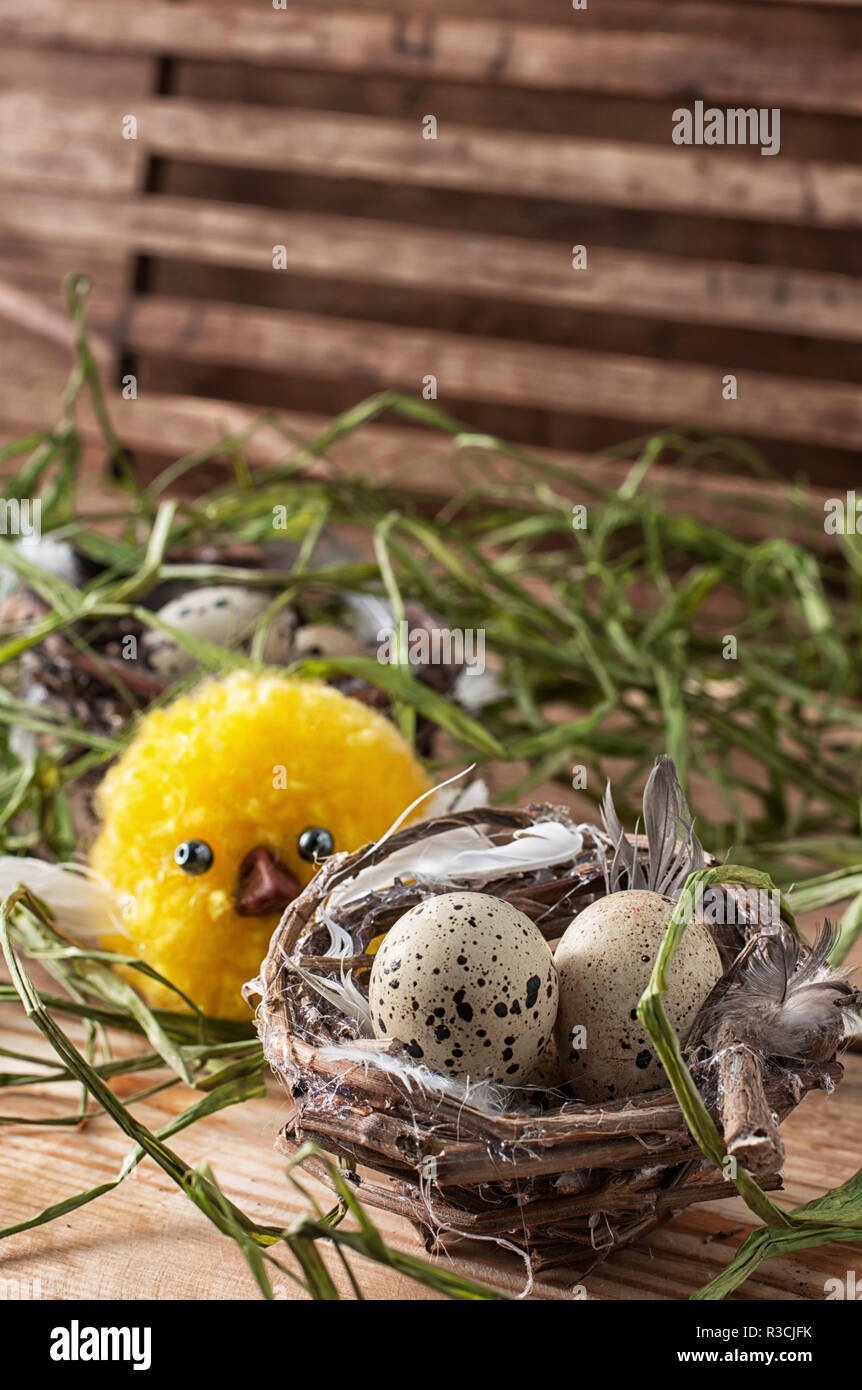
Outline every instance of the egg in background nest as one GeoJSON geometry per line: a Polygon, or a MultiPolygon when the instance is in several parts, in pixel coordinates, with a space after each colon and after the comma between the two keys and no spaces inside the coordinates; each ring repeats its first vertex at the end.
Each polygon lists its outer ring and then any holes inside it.
{"type": "Polygon", "coordinates": [[[368,998],[376,1037],[399,1039],[416,1061],[444,1075],[496,1080],[515,1086],[535,1068],[551,1037],[558,1003],[557,973],[549,947],[532,920],[501,898],[474,892],[454,892],[428,898],[403,915],[389,931],[374,958],[368,998]]]}
{"type": "Polygon", "coordinates": [[[357,635],[346,628],[331,624],[319,624],[308,624],[298,629],[295,636],[292,652],[292,659],[296,660],[344,656],[369,655],[357,635]]]}
{"type": "MultiPolygon", "coordinates": [[[[169,601],[158,612],[158,617],[171,627],[191,636],[229,647],[236,647],[246,642],[273,600],[270,594],[239,585],[222,585],[197,588],[169,601]]],[[[147,633],[141,643],[146,664],[168,680],[176,680],[194,670],[198,663],[194,655],[179,645],[171,635],[158,629],[147,633]]],[[[266,631],[262,654],[264,662],[284,665],[293,659],[293,645],[297,619],[293,608],[285,607],[275,613],[266,631]]]]}
{"type": "MultiPolygon", "coordinates": [[[[594,1102],[638,1094],[668,1084],[648,1033],[637,1015],[637,1004],[650,979],[653,966],[676,904],[654,891],[624,890],[599,899],[583,910],[568,927],[557,948],[555,959],[559,975],[560,997],[556,1034],[563,1072],[579,1099],[594,1102]],[[585,1040],[572,1034],[575,1029],[585,1029],[585,1040]]],[[[662,1000],[669,1019],[682,1043],[701,1004],[723,972],[718,952],[704,923],[695,921],[688,926],[669,972],[669,988],[662,1000]]]]}

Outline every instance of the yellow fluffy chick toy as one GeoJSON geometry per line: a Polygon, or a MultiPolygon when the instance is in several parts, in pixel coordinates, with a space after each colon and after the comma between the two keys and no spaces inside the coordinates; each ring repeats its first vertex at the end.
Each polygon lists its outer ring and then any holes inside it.
{"type": "MultiPolygon", "coordinates": [[[[91,866],[126,906],[122,913],[125,935],[112,934],[104,943],[112,949],[139,956],[212,1016],[238,1020],[249,1016],[240,986],[255,976],[283,908],[312,877],[317,863],[335,850],[353,850],[378,837],[429,787],[427,776],[394,726],[386,718],[325,684],[241,670],[207,682],[143,718],[135,738],[101,783],[98,804],[102,827],[91,854],[91,866]]],[[[135,982],[157,1006],[178,1008],[176,994],[134,972],[135,982]]]]}

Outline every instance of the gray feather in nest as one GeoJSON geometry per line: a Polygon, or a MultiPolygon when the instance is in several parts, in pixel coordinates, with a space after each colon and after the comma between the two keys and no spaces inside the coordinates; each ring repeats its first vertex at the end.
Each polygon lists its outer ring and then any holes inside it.
{"type": "Polygon", "coordinates": [[[739,1040],[766,1057],[788,1060],[826,1061],[834,1056],[841,1043],[853,1030],[862,1009],[862,994],[848,979],[846,970],[832,970],[827,961],[837,933],[827,920],[815,945],[806,955],[800,938],[785,928],[754,937],[741,954],[725,981],[727,987],[722,996],[707,1013],[703,1035],[708,1045],[715,1045],[719,1029],[723,1026],[739,1040]]]}

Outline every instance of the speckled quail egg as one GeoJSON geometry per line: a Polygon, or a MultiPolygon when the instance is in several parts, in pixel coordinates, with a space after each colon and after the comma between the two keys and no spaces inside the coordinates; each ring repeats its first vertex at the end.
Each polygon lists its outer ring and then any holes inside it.
{"type": "Polygon", "coordinates": [[[296,631],[292,654],[293,660],[342,656],[367,655],[367,652],[356,634],[346,628],[331,624],[307,624],[296,631]]]}
{"type": "MultiPolygon", "coordinates": [[[[646,986],[676,903],[652,891],[628,890],[610,894],[589,905],[569,925],[554,954],[561,992],[555,1033],[564,1072],[579,1099],[595,1102],[636,1094],[668,1084],[651,1040],[635,1011],[646,986]]],[[[718,952],[704,923],[694,921],[688,926],[669,973],[669,988],[662,1002],[678,1037],[683,1041],[698,1009],[723,972],[718,952]]]]}
{"type": "Polygon", "coordinates": [[[261,654],[262,659],[265,663],[275,665],[288,665],[295,659],[294,644],[298,620],[297,612],[287,605],[279,609],[267,624],[261,654]]]}
{"type": "MultiPolygon", "coordinates": [[[[268,596],[241,586],[217,586],[193,590],[167,603],[159,610],[158,617],[171,626],[191,636],[227,646],[237,646],[250,634],[255,624],[271,602],[268,596]]],[[[147,633],[142,642],[144,658],[149,666],[168,679],[175,679],[193,670],[197,664],[195,657],[179,645],[168,633],[155,630],[147,633]]]]}
{"type": "Polygon", "coordinates": [[[538,1062],[551,1036],[558,1000],[557,976],[551,951],[538,929],[528,917],[503,900],[490,895],[471,892],[454,892],[428,898],[407,912],[390,929],[375,956],[371,974],[369,1000],[376,1037],[399,1039],[413,1058],[439,1073],[477,1080],[491,1078],[514,1086],[538,1062]]]}

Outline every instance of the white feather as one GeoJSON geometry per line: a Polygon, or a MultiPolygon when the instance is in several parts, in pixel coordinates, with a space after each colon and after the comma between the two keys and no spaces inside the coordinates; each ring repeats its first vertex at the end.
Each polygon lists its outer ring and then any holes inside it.
{"type": "Polygon", "coordinates": [[[360,640],[367,646],[377,646],[379,632],[383,629],[388,629],[394,627],[394,614],[391,606],[387,601],[375,596],[348,590],[342,595],[351,612],[353,621],[352,625],[360,640]]]}
{"type": "Polygon", "coordinates": [[[483,878],[553,866],[576,856],[583,847],[583,836],[580,828],[567,826],[556,821],[546,821],[517,832],[513,839],[504,844],[494,844],[489,835],[480,828],[469,826],[440,830],[387,857],[385,861],[359,870],[354,876],[334,888],[329,900],[331,906],[340,906],[364,895],[392,885],[396,877],[406,881],[430,881],[453,887],[472,878],[483,878]]]}
{"type": "Polygon", "coordinates": [[[508,692],[508,688],[501,680],[498,672],[489,668],[480,671],[476,668],[466,667],[456,678],[453,688],[453,697],[468,713],[477,714],[486,706],[504,697],[508,692]]]}
{"type": "Polygon", "coordinates": [[[90,870],[79,864],[55,864],[28,857],[0,856],[0,898],[4,899],[18,887],[23,886],[47,906],[58,925],[79,937],[96,937],[111,929],[122,931],[125,902],[90,870]]]}
{"type": "MultiPolygon", "coordinates": [[[[28,561],[43,570],[59,577],[74,585],[80,585],[83,577],[81,563],[72,546],[66,542],[58,542],[50,536],[21,537],[14,544],[14,548],[28,561]]],[[[0,565],[0,596],[4,596],[22,586],[23,581],[11,567],[0,565]]]]}
{"type": "Polygon", "coordinates": [[[408,1091],[416,1089],[425,1094],[447,1096],[474,1107],[488,1114],[505,1113],[510,1106],[513,1089],[489,1080],[473,1081],[443,1076],[423,1066],[385,1052],[375,1052],[370,1049],[351,1046],[350,1041],[320,1049],[320,1058],[349,1061],[387,1072],[401,1080],[408,1091]]]}
{"type": "Polygon", "coordinates": [[[862,1018],[858,1015],[845,1012],[843,1017],[844,1025],[844,1031],[842,1035],[842,1043],[847,1042],[862,1037],[862,1018]]]}
{"type": "Polygon", "coordinates": [[[359,1036],[369,1038],[373,1036],[373,1025],[368,1003],[353,981],[352,972],[342,973],[339,979],[321,976],[307,970],[291,959],[289,967],[306,985],[337,1008],[340,1013],[353,1020],[356,1025],[359,1036]]]}

